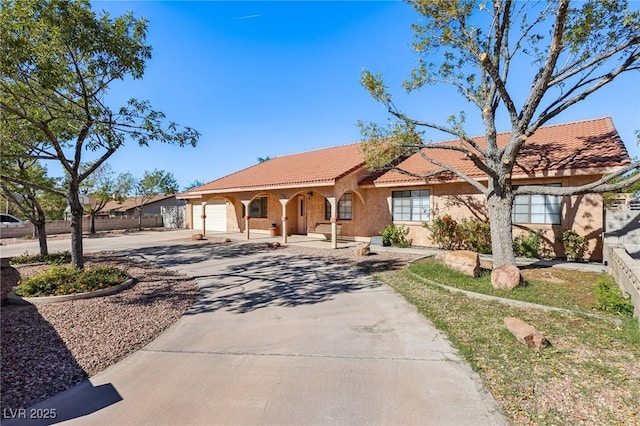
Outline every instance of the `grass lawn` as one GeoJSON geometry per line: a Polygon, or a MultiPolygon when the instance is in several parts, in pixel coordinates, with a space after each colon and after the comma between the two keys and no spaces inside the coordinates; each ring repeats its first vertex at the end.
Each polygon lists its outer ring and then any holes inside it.
{"type": "MultiPolygon", "coordinates": [[[[411,270],[433,281],[474,291],[575,310],[574,314],[550,312],[539,309],[513,307],[502,303],[479,300],[445,290],[417,279],[406,270],[380,273],[375,276],[398,291],[441,330],[445,332],[454,346],[479,374],[498,402],[510,423],[516,425],[562,425],[566,424],[621,425],[640,424],[640,329],[633,319],[625,319],[621,322],[587,316],[582,313],[595,309],[594,285],[604,274],[556,270],[522,271],[528,284],[511,292],[494,291],[487,276],[474,279],[447,270],[419,264],[411,265],[411,270]],[[504,325],[504,317],[518,317],[538,328],[552,343],[551,347],[538,351],[520,344],[504,325]]],[[[619,320],[623,318],[602,313],[606,317],[619,320]]]]}

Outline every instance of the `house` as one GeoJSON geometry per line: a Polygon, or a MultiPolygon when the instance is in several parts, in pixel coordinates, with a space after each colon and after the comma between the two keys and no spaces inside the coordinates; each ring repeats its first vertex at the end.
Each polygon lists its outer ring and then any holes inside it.
{"type": "MultiPolygon", "coordinates": [[[[333,247],[337,247],[337,238],[366,239],[378,235],[389,224],[404,225],[409,228],[409,237],[416,246],[432,246],[428,229],[422,225],[445,213],[456,218],[470,217],[487,218],[486,198],[475,188],[455,176],[435,176],[428,179],[411,177],[392,170],[374,173],[366,169],[360,143],[345,145],[277,157],[194,188],[176,196],[187,201],[187,227],[204,232],[244,232],[249,239],[252,233],[279,233],[285,243],[288,235],[297,234],[324,236],[331,239],[333,247]]],[[[519,156],[512,178],[515,185],[524,184],[574,186],[592,182],[607,174],[614,172],[631,161],[610,117],[542,127],[529,137],[519,156]]],[[[514,203],[514,234],[529,229],[542,231],[557,256],[564,255],[562,245],[557,239],[558,231],[571,228],[588,238],[592,260],[602,259],[603,201],[600,193],[566,197],[546,196],[519,196],[514,203]]],[[[458,151],[436,150],[430,153],[461,169],[481,182],[488,178],[458,151]]],[[[400,167],[415,173],[426,174],[434,170],[418,153],[403,160],[400,167]]],[[[498,144],[506,144],[509,134],[498,134],[498,144]]],[[[483,137],[477,137],[476,142],[483,145],[483,137]]]]}
{"type": "MultiPolygon", "coordinates": [[[[116,218],[130,218],[139,217],[140,212],[138,208],[141,202],[140,197],[127,197],[122,202],[114,201],[109,201],[101,211],[96,216],[116,218]]],[[[168,195],[164,194],[160,194],[152,198],[146,202],[142,210],[142,216],[153,216],[161,214],[161,207],[166,206],[184,206],[186,201],[175,198],[177,197],[173,194],[168,195]]]]}

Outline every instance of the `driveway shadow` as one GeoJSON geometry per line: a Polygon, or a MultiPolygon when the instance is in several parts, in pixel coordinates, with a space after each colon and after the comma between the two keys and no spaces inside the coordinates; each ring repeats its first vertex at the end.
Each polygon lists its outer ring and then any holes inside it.
{"type": "Polygon", "coordinates": [[[193,277],[201,283],[200,297],[186,314],[194,314],[222,309],[241,314],[270,306],[291,307],[319,303],[332,299],[335,295],[369,289],[379,288],[381,285],[368,278],[364,273],[358,272],[345,265],[338,265],[319,258],[295,255],[275,254],[267,257],[263,257],[238,265],[233,265],[211,274],[193,277]]]}
{"type": "Polygon", "coordinates": [[[190,315],[223,309],[240,314],[271,306],[292,307],[317,303],[329,300],[338,294],[378,288],[382,286],[369,278],[366,272],[396,268],[401,262],[369,259],[362,262],[361,270],[354,269],[343,260],[285,253],[265,243],[223,243],[183,244],[128,250],[128,256],[137,256],[161,266],[180,270],[180,265],[195,265],[201,262],[203,274],[188,274],[199,282],[200,296],[185,315],[190,315]],[[216,260],[231,260],[217,264],[216,260]]]}
{"type": "Polygon", "coordinates": [[[259,252],[272,252],[278,250],[265,243],[245,243],[221,242],[211,242],[205,241],[201,242],[186,243],[148,247],[130,250],[119,251],[119,253],[139,257],[163,267],[173,267],[186,264],[195,264],[210,260],[218,260],[243,257],[253,255],[259,252]]]}
{"type": "Polygon", "coordinates": [[[71,419],[97,411],[122,399],[115,388],[110,383],[95,388],[87,379],[87,374],[77,362],[56,331],[40,314],[34,305],[22,306],[10,305],[1,307],[1,383],[2,425],[26,424],[43,425],[71,419]],[[74,389],[80,387],[84,395],[92,402],[74,410],[63,410],[48,398],[70,387],[74,389]],[[39,380],[30,380],[35,376],[39,380]],[[40,402],[40,406],[32,404],[40,402]]]}

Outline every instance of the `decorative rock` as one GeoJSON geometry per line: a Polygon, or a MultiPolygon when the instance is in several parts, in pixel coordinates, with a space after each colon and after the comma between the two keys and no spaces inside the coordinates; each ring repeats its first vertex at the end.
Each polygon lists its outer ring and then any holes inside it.
{"type": "Polygon", "coordinates": [[[370,254],[370,245],[366,243],[365,243],[358,245],[355,250],[355,255],[358,256],[366,256],[370,254]]]}
{"type": "Polygon", "coordinates": [[[195,233],[197,234],[193,234],[191,238],[193,240],[204,240],[204,235],[201,233],[195,233]]]}
{"type": "Polygon", "coordinates": [[[505,326],[517,339],[517,340],[531,348],[541,349],[552,345],[535,327],[534,327],[519,319],[510,317],[504,319],[505,326]]]}
{"type": "Polygon", "coordinates": [[[455,270],[472,277],[480,275],[480,266],[479,255],[473,251],[463,250],[458,251],[452,251],[447,253],[444,257],[444,264],[449,268],[455,270]]]}
{"type": "Polygon", "coordinates": [[[508,265],[508,264],[493,269],[491,274],[491,278],[492,286],[497,289],[511,290],[519,285],[522,281],[522,277],[518,268],[514,265],[508,265]]]}

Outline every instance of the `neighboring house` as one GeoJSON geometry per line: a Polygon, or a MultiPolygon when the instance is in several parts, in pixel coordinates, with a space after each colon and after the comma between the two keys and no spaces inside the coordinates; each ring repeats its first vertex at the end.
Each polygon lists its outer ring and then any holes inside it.
{"type": "MultiPolygon", "coordinates": [[[[113,218],[126,217],[131,218],[139,216],[139,212],[138,207],[141,201],[139,197],[128,197],[122,202],[112,201],[108,202],[105,206],[96,216],[99,217],[109,217],[113,218]]],[[[142,212],[142,216],[150,216],[161,215],[161,206],[185,206],[185,200],[177,199],[175,194],[167,195],[161,194],[148,201],[144,206],[142,212]]]]}
{"type": "MultiPolygon", "coordinates": [[[[422,224],[445,214],[458,218],[468,217],[487,218],[486,199],[474,187],[452,175],[439,175],[425,180],[411,177],[392,171],[372,173],[365,166],[360,143],[273,158],[177,195],[187,201],[187,226],[195,230],[229,232],[245,232],[249,239],[251,232],[266,232],[276,224],[285,242],[288,234],[323,234],[331,238],[333,247],[337,247],[337,238],[368,239],[379,234],[388,224],[405,225],[410,229],[409,237],[416,246],[431,246],[429,231],[422,224]]],[[[513,176],[514,185],[529,184],[571,186],[586,184],[617,170],[631,161],[610,117],[544,127],[528,138],[520,154],[513,176]]],[[[564,229],[572,228],[589,239],[591,259],[602,259],[603,199],[599,193],[567,197],[545,196],[520,196],[513,203],[514,235],[524,229],[542,230],[557,256],[563,256],[562,245],[555,236],[564,229]]],[[[429,151],[481,181],[487,181],[486,175],[458,152],[447,150],[429,151]]],[[[400,166],[409,171],[426,175],[435,167],[416,154],[404,160],[400,166]]],[[[509,133],[498,134],[498,144],[506,144],[509,133]]],[[[483,145],[483,137],[477,137],[476,141],[483,145]]]]}

